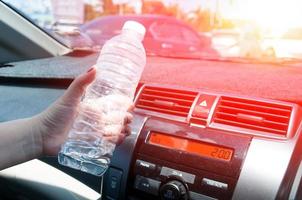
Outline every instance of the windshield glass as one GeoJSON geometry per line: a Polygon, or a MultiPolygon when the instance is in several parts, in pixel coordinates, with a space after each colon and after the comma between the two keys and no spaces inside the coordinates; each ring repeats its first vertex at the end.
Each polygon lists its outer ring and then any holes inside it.
{"type": "Polygon", "coordinates": [[[172,57],[205,58],[235,58],[243,60],[272,61],[283,59],[302,59],[302,53],[302,5],[302,1],[298,0],[228,0],[224,1],[216,0],[188,0],[182,1],[174,0],[49,0],[5,0],[5,2],[13,7],[43,29],[53,35],[71,48],[88,48],[99,49],[109,39],[119,33],[124,22],[128,20],[135,20],[143,24],[146,28],[147,32],[143,42],[148,54],[152,55],[172,57]]]}

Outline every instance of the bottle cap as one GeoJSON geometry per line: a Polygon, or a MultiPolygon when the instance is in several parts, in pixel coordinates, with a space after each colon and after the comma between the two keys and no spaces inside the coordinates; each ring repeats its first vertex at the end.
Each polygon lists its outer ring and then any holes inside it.
{"type": "Polygon", "coordinates": [[[126,21],[123,26],[122,30],[131,30],[136,32],[140,34],[142,37],[143,38],[146,32],[146,30],[144,26],[140,23],[137,23],[139,22],[128,20],[130,21],[126,21]]]}

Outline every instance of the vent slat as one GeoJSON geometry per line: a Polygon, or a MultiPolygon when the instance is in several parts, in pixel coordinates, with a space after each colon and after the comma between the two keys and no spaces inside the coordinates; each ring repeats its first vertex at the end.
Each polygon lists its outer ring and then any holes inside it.
{"type": "Polygon", "coordinates": [[[250,114],[254,115],[252,114],[258,115],[256,114],[267,116],[281,118],[286,120],[289,119],[289,116],[278,115],[269,113],[267,113],[260,111],[250,110],[239,108],[232,107],[228,106],[220,105],[219,108],[222,109],[220,108],[228,109],[236,111],[238,111],[250,114]]]}
{"type": "Polygon", "coordinates": [[[142,106],[146,106],[150,108],[152,107],[156,109],[159,108],[163,110],[172,110],[181,112],[185,112],[188,113],[190,109],[191,108],[179,106],[170,106],[155,104],[153,102],[149,102],[142,99],[140,101],[139,99],[139,103],[138,101],[137,107],[142,106]]]}
{"type": "Polygon", "coordinates": [[[266,128],[261,126],[252,125],[238,122],[222,119],[215,119],[215,122],[220,123],[227,125],[231,125],[243,128],[251,129],[255,130],[268,132],[280,134],[286,134],[286,131],[270,128],[266,128]]]}
{"type": "Polygon", "coordinates": [[[197,92],[186,91],[171,89],[163,88],[159,88],[146,86],[142,91],[139,98],[136,102],[136,107],[138,108],[152,111],[171,115],[183,117],[187,117],[190,110],[191,106],[197,95],[197,92]]]}
{"type": "Polygon", "coordinates": [[[260,106],[271,107],[276,109],[277,108],[288,110],[288,107],[290,106],[280,104],[276,104],[276,103],[260,101],[249,99],[242,98],[232,97],[223,96],[221,100],[222,101],[228,101],[240,103],[249,104],[253,106],[260,106]]]}
{"type": "MultiPolygon", "coordinates": [[[[149,103],[150,104],[154,104],[154,106],[158,105],[156,102],[144,99],[140,99],[139,102],[149,103]]],[[[191,106],[187,106],[176,104],[175,103],[173,107],[185,109],[188,109],[189,111],[190,107],[191,106]]]]}
{"type": "Polygon", "coordinates": [[[157,93],[173,95],[179,95],[183,97],[195,98],[196,94],[192,92],[193,93],[186,93],[186,91],[168,91],[170,90],[164,91],[159,91],[158,88],[156,89],[145,88],[144,91],[145,92],[157,93]]]}
{"type": "Polygon", "coordinates": [[[249,103],[238,102],[227,100],[223,100],[221,101],[222,105],[224,103],[228,103],[240,105],[245,106],[251,106],[259,108],[268,109],[270,109],[278,111],[285,112],[289,113],[290,111],[287,109],[278,108],[267,106],[261,105],[257,105],[249,103]]]}
{"type": "Polygon", "coordinates": [[[171,101],[183,103],[183,102],[186,103],[192,103],[192,100],[179,99],[170,97],[156,95],[142,94],[142,97],[145,97],[154,99],[158,99],[171,101]]]}
{"type": "Polygon", "coordinates": [[[170,110],[160,108],[150,107],[152,106],[137,105],[137,107],[142,108],[148,110],[162,112],[168,114],[173,114],[185,117],[187,116],[187,113],[186,112],[182,112],[178,111],[170,110]]]}
{"type": "Polygon", "coordinates": [[[286,136],[287,134],[292,107],[287,105],[260,101],[254,100],[229,97],[222,96],[218,103],[217,107],[214,113],[213,122],[230,126],[248,129],[252,131],[258,131],[276,134],[286,136]]]}
{"type": "MultiPolygon", "coordinates": [[[[274,121],[267,120],[263,120],[263,122],[273,124],[282,126],[286,126],[286,128],[288,124],[286,123],[282,123],[274,121]]],[[[238,118],[238,116],[233,114],[225,113],[221,112],[217,112],[217,115],[224,115],[236,118],[238,118]]]]}

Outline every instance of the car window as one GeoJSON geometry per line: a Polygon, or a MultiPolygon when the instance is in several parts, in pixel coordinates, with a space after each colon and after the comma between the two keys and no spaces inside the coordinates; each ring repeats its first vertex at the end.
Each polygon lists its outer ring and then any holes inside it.
{"type": "Polygon", "coordinates": [[[184,41],[184,37],[181,31],[177,31],[175,30],[179,30],[180,26],[174,25],[176,24],[157,22],[159,23],[155,23],[150,26],[150,30],[153,36],[154,37],[163,41],[176,42],[180,42],[184,41]]]}
{"type": "Polygon", "coordinates": [[[200,41],[199,37],[196,34],[195,35],[193,31],[187,28],[183,27],[182,26],[181,31],[182,35],[185,41],[189,41],[189,42],[194,44],[195,43],[199,43],[200,41]]]}
{"type": "Polygon", "coordinates": [[[30,19],[35,23],[41,27],[45,28],[46,30],[50,30],[55,20],[53,14],[52,9],[53,11],[51,0],[46,0],[40,1],[42,0],[33,1],[29,1],[9,0],[3,0],[3,1],[19,11],[21,13],[30,19]]]}
{"type": "MultiPolygon", "coordinates": [[[[198,44],[207,48],[196,49],[196,51],[215,50],[210,52],[218,52],[221,57],[228,57],[253,58],[259,60],[263,60],[279,58],[302,58],[302,48],[297,47],[302,40],[301,34],[302,24],[302,0],[289,0],[293,2],[266,0],[218,1],[204,0],[200,1],[158,0],[66,0],[62,1],[58,0],[2,0],[28,17],[36,24],[65,44],[73,44],[67,46],[78,47],[97,45],[101,46],[104,40],[120,33],[121,26],[128,19],[139,21],[148,27],[146,37],[151,40],[144,46],[148,51],[157,41],[183,44],[188,46],[198,44]],[[273,56],[268,56],[267,49],[273,50],[273,56]],[[83,33],[74,34],[83,29],[83,33]],[[280,41],[285,45],[279,46],[280,41]],[[144,24],[145,19],[149,24],[144,24]]],[[[168,56],[179,53],[175,44],[166,55],[168,56]]],[[[153,49],[152,55],[159,53],[153,49]]],[[[191,49],[188,47],[181,50],[191,49]]],[[[184,54],[189,55],[190,51],[184,54]]]]}
{"type": "Polygon", "coordinates": [[[112,23],[112,20],[104,20],[104,21],[100,23],[101,22],[96,21],[91,24],[91,25],[84,27],[83,26],[83,31],[88,32],[94,31],[98,31],[100,34],[107,35],[116,35],[120,33],[121,33],[121,29],[124,22],[125,21],[113,21],[112,23]]]}

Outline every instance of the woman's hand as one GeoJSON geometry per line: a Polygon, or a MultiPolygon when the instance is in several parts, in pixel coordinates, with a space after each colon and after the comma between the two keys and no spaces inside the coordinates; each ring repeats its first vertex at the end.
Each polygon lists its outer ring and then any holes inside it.
{"type": "MultiPolygon", "coordinates": [[[[69,87],[63,96],[60,98],[52,105],[38,116],[40,123],[38,123],[40,135],[42,143],[42,154],[47,155],[56,155],[59,151],[61,146],[64,142],[73,123],[77,114],[77,110],[79,106],[81,99],[85,92],[86,87],[95,80],[96,72],[95,68],[91,68],[88,72],[76,78],[69,87]]],[[[124,126],[121,133],[117,135],[106,135],[107,139],[113,142],[118,144],[123,141],[126,136],[130,134],[130,129],[128,125],[132,120],[132,115],[128,112],[124,120],[124,126]]],[[[129,109],[129,112],[132,108],[132,105],[129,109]]]]}

